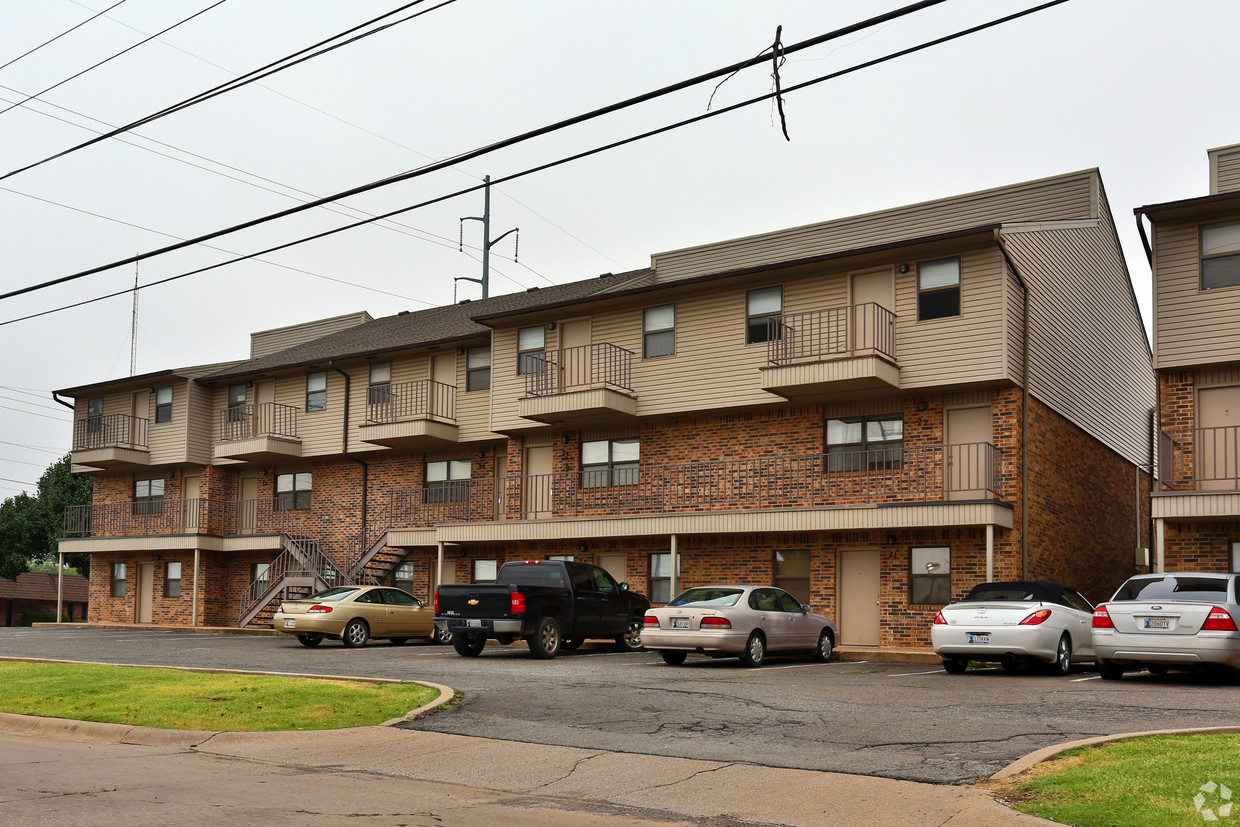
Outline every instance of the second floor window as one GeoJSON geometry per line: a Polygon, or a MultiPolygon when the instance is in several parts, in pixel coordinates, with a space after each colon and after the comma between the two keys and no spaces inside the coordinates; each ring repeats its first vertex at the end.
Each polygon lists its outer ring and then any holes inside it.
{"type": "Polygon", "coordinates": [[[485,390],[490,389],[491,381],[491,354],[489,346],[482,346],[467,349],[466,391],[485,390]]]}
{"type": "Polygon", "coordinates": [[[133,511],[134,515],[150,515],[163,513],[164,486],[164,479],[135,480],[135,493],[133,511]]]}
{"type": "Polygon", "coordinates": [[[308,412],[325,410],[327,395],[327,376],[325,371],[307,373],[306,381],[306,393],[305,410],[308,412]]]}
{"type": "Polygon", "coordinates": [[[900,415],[891,415],[827,420],[827,471],[887,470],[900,468],[902,463],[903,421],[900,415]]]}
{"type": "Polygon", "coordinates": [[[427,485],[426,500],[433,503],[460,502],[468,500],[472,468],[470,459],[457,460],[435,461],[426,463],[426,477],[427,485]]]}
{"type": "Polygon", "coordinates": [[[228,389],[228,421],[233,422],[245,420],[246,415],[247,385],[244,383],[230,385],[228,389]]]}
{"type": "Polygon", "coordinates": [[[391,378],[391,362],[375,362],[370,365],[369,372],[369,382],[367,400],[368,405],[381,405],[390,402],[392,397],[391,378]]]}
{"type": "Polygon", "coordinates": [[[518,374],[526,374],[542,372],[546,368],[545,347],[545,327],[541,325],[521,328],[518,331],[518,355],[517,370],[518,374]]]}
{"type": "Polygon", "coordinates": [[[629,485],[636,485],[638,481],[640,452],[640,440],[636,437],[607,440],[586,441],[582,443],[582,488],[590,488],[629,485]]]}
{"type": "Polygon", "coordinates": [[[675,354],[676,305],[668,304],[643,309],[643,357],[648,358],[675,354]]]}
{"type": "Polygon", "coordinates": [[[103,398],[92,398],[88,400],[87,411],[87,428],[88,432],[94,433],[102,430],[103,398]]]}
{"type": "Polygon", "coordinates": [[[1201,288],[1206,289],[1240,284],[1240,221],[1229,222],[1202,226],[1200,232],[1201,256],[1201,288]]]}
{"type": "Polygon", "coordinates": [[[747,291],[747,344],[765,342],[778,336],[771,336],[772,318],[782,314],[782,287],[776,286],[747,291]]]}
{"type": "Polygon", "coordinates": [[[155,412],[154,422],[159,423],[170,422],[172,417],[173,388],[169,386],[165,386],[156,389],[155,412]]]}
{"type": "Polygon", "coordinates": [[[918,320],[926,320],[958,316],[961,312],[960,301],[960,257],[952,257],[918,263],[918,320]]]}
{"type": "Polygon", "coordinates": [[[276,495],[275,502],[277,510],[283,511],[302,510],[309,510],[311,506],[312,486],[312,472],[300,472],[278,475],[276,479],[276,495]]]}

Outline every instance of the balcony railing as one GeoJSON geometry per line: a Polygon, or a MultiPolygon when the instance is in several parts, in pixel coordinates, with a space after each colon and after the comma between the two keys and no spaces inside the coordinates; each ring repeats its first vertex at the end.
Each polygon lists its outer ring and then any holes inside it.
{"type": "Polygon", "coordinates": [[[1171,429],[1162,433],[1160,439],[1158,489],[1164,491],[1182,491],[1205,490],[1228,491],[1240,490],[1240,426],[1171,429]]]}
{"type": "Polygon", "coordinates": [[[284,501],[278,498],[217,502],[203,498],[183,499],[164,498],[66,507],[63,537],[141,536],[200,533],[221,536],[252,534],[306,534],[311,512],[306,510],[287,510],[284,501]]]}
{"type": "Polygon", "coordinates": [[[874,302],[842,307],[776,316],[768,319],[768,362],[777,365],[786,365],[804,362],[822,361],[865,351],[876,352],[894,360],[895,354],[894,313],[874,302]]]}
{"type": "Polygon", "coordinates": [[[147,436],[148,420],[124,414],[114,414],[83,419],[74,422],[73,450],[78,451],[103,448],[120,447],[145,450],[147,446],[147,436]]]}
{"type": "Polygon", "coordinates": [[[219,443],[268,436],[275,436],[296,439],[299,409],[291,406],[275,403],[237,404],[219,411],[219,443]]]}
{"type": "Polygon", "coordinates": [[[432,380],[420,380],[395,384],[375,385],[368,387],[366,422],[374,424],[386,424],[421,419],[429,417],[456,421],[456,387],[432,380]]]}
{"type": "Polygon", "coordinates": [[[394,527],[416,527],[442,522],[568,518],[778,508],[805,508],[998,497],[1000,488],[1002,452],[987,442],[938,448],[914,448],[657,465],[532,476],[451,481],[424,488],[392,493],[390,506],[391,522],[394,527]]]}
{"type": "Polygon", "coordinates": [[[631,364],[633,352],[607,342],[544,352],[542,356],[529,356],[528,361],[535,369],[526,375],[526,397],[541,397],[599,387],[609,387],[632,392],[631,364]]]}

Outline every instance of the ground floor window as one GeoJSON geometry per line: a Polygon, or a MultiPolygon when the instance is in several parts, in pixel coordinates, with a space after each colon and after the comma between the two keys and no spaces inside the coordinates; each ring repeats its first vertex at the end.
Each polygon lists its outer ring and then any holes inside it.
{"type": "Polygon", "coordinates": [[[950,548],[942,546],[934,547],[915,547],[911,549],[910,596],[910,603],[918,605],[944,605],[950,602],[951,593],[950,572],[950,548]]]}
{"type": "Polygon", "coordinates": [[[308,472],[279,474],[276,479],[276,498],[277,510],[283,511],[300,510],[309,510],[311,506],[312,486],[312,473],[308,472]]]}
{"type": "Polygon", "coordinates": [[[398,588],[411,592],[413,588],[414,574],[414,562],[403,562],[396,568],[394,576],[394,585],[398,588]]]}
{"type": "Polygon", "coordinates": [[[126,585],[127,567],[127,563],[112,563],[111,586],[111,597],[124,597],[126,585]]]}
{"type": "Polygon", "coordinates": [[[473,561],[473,581],[476,583],[493,583],[496,579],[498,567],[495,559],[478,559],[473,561]]]}
{"type": "Polygon", "coordinates": [[[1240,572],[1240,542],[1232,542],[1231,546],[1230,561],[1230,572],[1240,572]]]}
{"type": "Polygon", "coordinates": [[[166,564],[166,576],[164,593],[165,597],[174,598],[180,596],[181,592],[182,564],[179,562],[170,562],[166,564]]]}
{"type": "MultiPolygon", "coordinates": [[[[667,603],[672,599],[671,587],[672,553],[650,554],[649,590],[649,596],[652,603],[667,603]]],[[[678,558],[677,573],[677,580],[680,574],[678,558]]]]}
{"type": "Polygon", "coordinates": [[[773,585],[790,593],[802,604],[810,604],[810,567],[808,550],[798,550],[794,551],[776,551],[774,558],[774,581],[773,585]]]}
{"type": "Polygon", "coordinates": [[[254,563],[252,566],[252,579],[255,586],[255,592],[259,594],[264,593],[269,585],[270,569],[270,563],[254,563]]]}

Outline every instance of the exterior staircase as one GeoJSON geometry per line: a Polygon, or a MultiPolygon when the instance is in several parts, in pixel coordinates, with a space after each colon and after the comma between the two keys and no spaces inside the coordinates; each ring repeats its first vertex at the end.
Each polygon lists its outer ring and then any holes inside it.
{"type": "Polygon", "coordinates": [[[359,543],[360,549],[348,571],[347,575],[360,583],[377,584],[387,578],[405,558],[406,551],[387,548],[387,532],[390,521],[390,506],[384,506],[377,509],[371,514],[359,543]]]}
{"type": "Polygon", "coordinates": [[[321,543],[314,537],[283,534],[281,538],[283,550],[271,563],[264,575],[250,584],[243,592],[240,599],[239,627],[244,628],[250,625],[269,626],[281,600],[301,598],[322,590],[342,585],[356,585],[356,581],[336,566],[332,558],[323,551],[321,543]]]}

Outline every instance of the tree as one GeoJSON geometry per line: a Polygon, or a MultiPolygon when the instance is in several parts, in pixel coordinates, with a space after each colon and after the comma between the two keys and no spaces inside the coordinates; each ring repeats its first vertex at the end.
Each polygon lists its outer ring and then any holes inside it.
{"type": "MultiPolygon", "coordinates": [[[[65,510],[70,505],[90,505],[92,497],[92,479],[85,475],[73,475],[71,468],[71,456],[67,455],[48,467],[39,479],[36,498],[24,493],[5,500],[0,506],[0,576],[10,580],[27,570],[32,562],[57,561],[57,540],[62,536],[65,510]]],[[[89,568],[89,554],[70,554],[65,556],[67,564],[85,573],[89,568]]]]}

